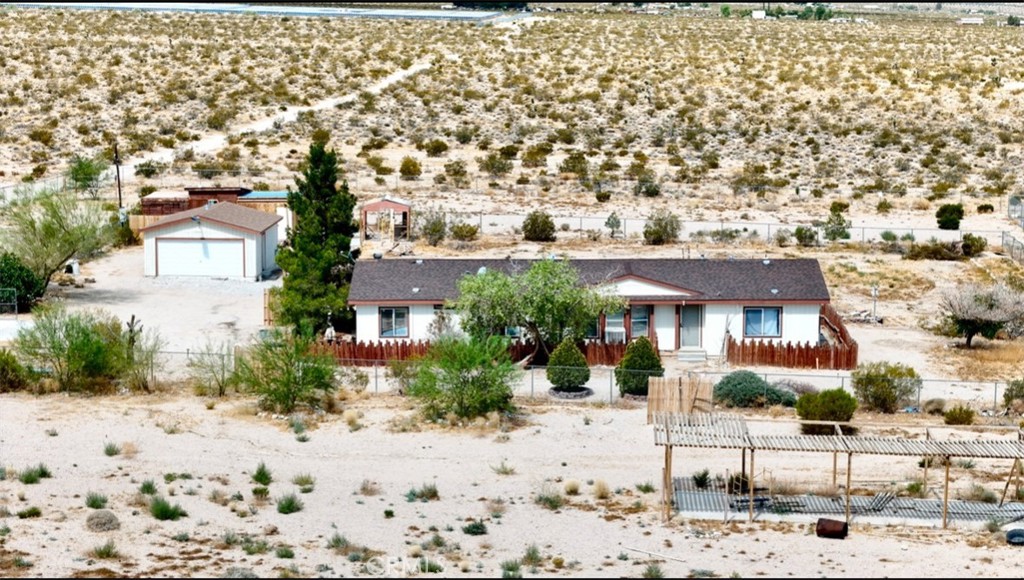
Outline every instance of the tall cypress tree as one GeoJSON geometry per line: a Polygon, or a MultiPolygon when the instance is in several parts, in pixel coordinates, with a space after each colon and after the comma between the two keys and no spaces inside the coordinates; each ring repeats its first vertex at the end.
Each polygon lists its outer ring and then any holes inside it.
{"type": "Polygon", "coordinates": [[[352,216],[357,200],[349,193],[346,181],[337,188],[338,170],[337,154],[333,149],[328,151],[323,142],[314,142],[310,147],[306,165],[301,177],[295,177],[296,189],[289,188],[288,203],[294,215],[294,224],[289,233],[288,244],[277,253],[277,263],[285,273],[279,297],[279,313],[282,321],[299,329],[318,332],[328,325],[328,314],[344,327],[351,326],[351,315],[346,306],[352,268],[352,260],[349,254],[351,239],[358,230],[352,216]]]}

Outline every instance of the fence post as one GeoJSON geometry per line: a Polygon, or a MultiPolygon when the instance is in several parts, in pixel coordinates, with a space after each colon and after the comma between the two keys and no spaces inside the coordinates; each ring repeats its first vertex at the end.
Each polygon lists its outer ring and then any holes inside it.
{"type": "Polygon", "coordinates": [[[534,367],[530,366],[532,367],[529,367],[530,373],[530,397],[533,398],[534,396],[534,367]]]}
{"type": "Polygon", "coordinates": [[[609,369],[609,404],[613,403],[614,380],[613,382],[614,375],[614,371],[611,369],[609,369]]]}
{"type": "Polygon", "coordinates": [[[995,415],[998,409],[998,399],[997,395],[998,391],[998,382],[994,382],[993,403],[993,416],[995,415]]]}
{"type": "Polygon", "coordinates": [[[373,367],[374,369],[374,377],[375,393],[379,393],[378,375],[378,371],[377,362],[379,361],[374,361],[373,367]]]}
{"type": "Polygon", "coordinates": [[[845,376],[840,375],[841,383],[841,390],[842,388],[845,392],[845,376]]]}

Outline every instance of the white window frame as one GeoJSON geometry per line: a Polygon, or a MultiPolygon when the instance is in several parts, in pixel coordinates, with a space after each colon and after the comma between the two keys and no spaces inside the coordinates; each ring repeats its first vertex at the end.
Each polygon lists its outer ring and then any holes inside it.
{"type": "Polygon", "coordinates": [[[380,338],[408,338],[410,333],[409,325],[410,321],[410,307],[389,306],[387,307],[379,307],[378,311],[379,329],[379,334],[380,338]],[[403,310],[405,314],[404,321],[405,319],[404,334],[396,334],[395,332],[399,327],[395,326],[398,318],[397,313],[403,310]],[[384,322],[388,319],[386,316],[386,311],[390,311],[391,334],[385,334],[384,322]]]}
{"type": "Polygon", "coordinates": [[[782,334],[783,311],[783,307],[745,307],[743,311],[743,336],[746,338],[781,338],[782,334]],[[776,333],[772,334],[765,333],[765,311],[773,311],[777,312],[777,316],[776,333]],[[756,333],[747,332],[750,325],[748,321],[748,316],[753,312],[760,312],[760,327],[756,333]]]}

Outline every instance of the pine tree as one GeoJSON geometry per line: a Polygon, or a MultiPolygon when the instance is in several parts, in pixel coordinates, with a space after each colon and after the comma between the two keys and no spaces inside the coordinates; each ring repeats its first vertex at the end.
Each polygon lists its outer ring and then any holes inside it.
{"type": "Polygon", "coordinates": [[[653,376],[664,376],[664,370],[657,352],[650,341],[645,337],[641,336],[629,344],[622,360],[614,372],[616,380],[622,395],[629,395],[646,396],[648,392],[648,377],[653,376]]]}
{"type": "Polygon", "coordinates": [[[281,321],[302,330],[320,331],[328,324],[328,316],[346,326],[351,325],[351,315],[346,306],[353,261],[349,253],[351,240],[358,230],[352,215],[357,201],[348,191],[347,181],[337,188],[338,160],[335,150],[326,150],[324,142],[315,142],[310,146],[306,167],[301,177],[296,178],[296,189],[289,188],[288,203],[294,214],[295,225],[289,230],[288,245],[277,253],[277,262],[286,274],[279,295],[278,309],[281,321]]]}

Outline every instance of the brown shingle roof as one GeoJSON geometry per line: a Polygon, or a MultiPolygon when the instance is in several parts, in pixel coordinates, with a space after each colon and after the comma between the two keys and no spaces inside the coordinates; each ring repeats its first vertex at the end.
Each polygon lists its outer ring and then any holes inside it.
{"type": "Polygon", "coordinates": [[[155,230],[190,220],[195,216],[199,216],[200,220],[216,223],[229,227],[255,233],[261,233],[269,229],[283,219],[281,216],[227,202],[223,202],[208,206],[204,206],[170,215],[151,225],[139,230],[145,232],[155,230]]]}
{"type": "MultiPolygon", "coordinates": [[[[764,260],[670,259],[580,259],[571,261],[585,284],[594,285],[624,277],[632,277],[678,288],[694,294],[685,299],[696,302],[757,301],[775,302],[795,301],[829,302],[830,296],[817,260],[810,259],[764,260]]],[[[508,273],[526,271],[533,261],[528,260],[472,259],[394,259],[390,260],[358,260],[355,266],[349,296],[350,303],[377,303],[419,301],[443,302],[457,297],[457,282],[465,274],[475,274],[483,267],[508,273]]]]}

